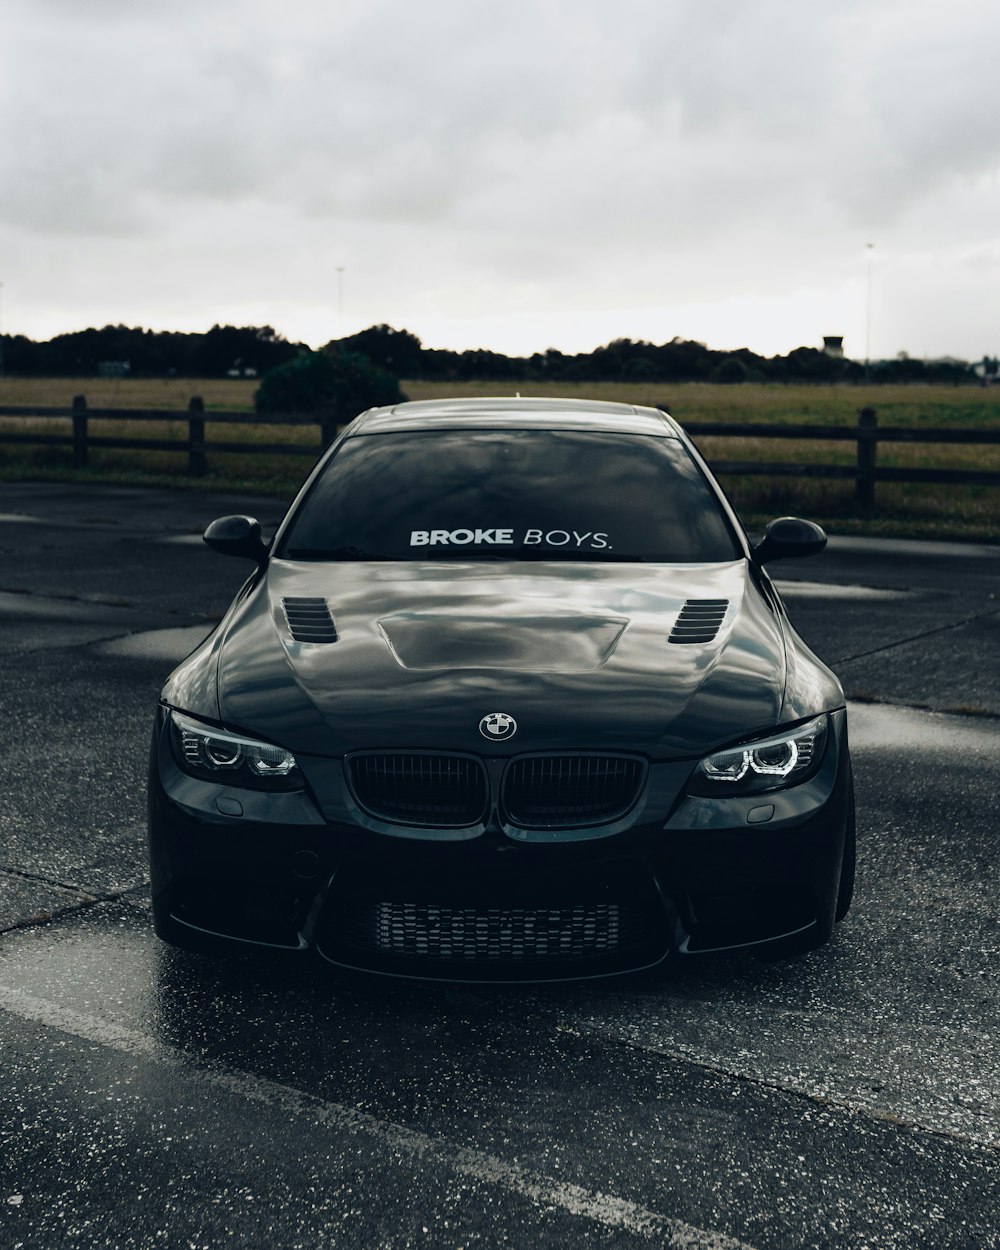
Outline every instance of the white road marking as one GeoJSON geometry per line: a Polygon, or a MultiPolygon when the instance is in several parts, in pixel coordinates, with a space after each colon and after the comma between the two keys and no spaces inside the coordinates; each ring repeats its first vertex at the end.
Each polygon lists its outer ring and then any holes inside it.
{"type": "Polygon", "coordinates": [[[312,1122],[336,1131],[368,1135],[397,1153],[423,1163],[437,1164],[476,1181],[498,1185],[541,1205],[556,1206],[570,1214],[647,1238],[664,1250],[754,1250],[748,1245],[719,1232],[701,1229],[613,1195],[562,1182],[507,1162],[485,1152],[460,1146],[354,1109],[160,1043],[147,1035],[25,993],[13,987],[0,985],[0,1007],[17,1017],[182,1072],[185,1078],[285,1113],[308,1118],[312,1122]]]}

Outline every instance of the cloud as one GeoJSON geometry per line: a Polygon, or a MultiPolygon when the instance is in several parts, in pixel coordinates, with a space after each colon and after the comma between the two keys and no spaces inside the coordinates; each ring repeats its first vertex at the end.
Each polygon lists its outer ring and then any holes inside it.
{"type": "Polygon", "coordinates": [[[12,0],[0,62],[0,263],[40,290],[39,247],[59,250],[65,282],[93,289],[97,255],[107,295],[133,300],[135,247],[144,248],[147,288],[169,289],[179,268],[216,292],[246,292],[248,257],[271,294],[286,274],[289,305],[322,306],[336,264],[350,264],[353,307],[383,321],[422,305],[458,322],[544,304],[550,322],[600,321],[600,310],[656,310],[659,325],[684,309],[733,299],[834,298],[861,273],[864,241],[948,257],[994,247],[993,180],[1000,165],[1000,131],[993,128],[994,50],[1000,43],[1000,10],[982,0],[957,0],[944,11],[924,0],[846,0],[830,8],[788,0],[620,0],[614,7],[594,0],[422,0],[351,0],[275,8],[262,0],[145,0],[141,3],[12,0]]]}

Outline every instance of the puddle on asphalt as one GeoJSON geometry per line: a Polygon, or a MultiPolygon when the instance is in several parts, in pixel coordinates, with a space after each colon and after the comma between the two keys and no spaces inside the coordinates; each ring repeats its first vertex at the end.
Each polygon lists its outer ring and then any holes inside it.
{"type": "MultiPolygon", "coordinates": [[[[94,599],[79,599],[41,595],[32,593],[0,592],[0,614],[14,620],[39,619],[66,624],[85,622],[96,624],[116,623],[122,612],[136,612],[136,605],[123,601],[116,602],[94,599]]],[[[127,627],[127,623],[123,621],[122,628],[127,627]]]]}
{"type": "Polygon", "coordinates": [[[1000,748],[1000,723],[996,718],[952,715],[925,710],[884,704],[848,703],[851,753],[874,750],[898,750],[985,756],[995,760],[1000,748]]]}
{"type": "Polygon", "coordinates": [[[47,526],[63,528],[76,527],[101,528],[118,527],[121,523],[113,518],[91,517],[55,517],[30,514],[10,513],[0,513],[0,523],[23,524],[35,526],[47,526]]]}
{"type": "Polygon", "coordinates": [[[887,555],[931,557],[985,559],[995,560],[1000,554],[1000,546],[987,544],[955,542],[944,540],[902,539],[866,536],[843,536],[833,535],[829,537],[828,549],[832,552],[857,552],[867,555],[887,555]]]}
{"type": "Polygon", "coordinates": [[[95,650],[100,654],[123,657],[181,662],[208,634],[214,626],[202,623],[194,626],[168,628],[128,635],[99,645],[95,650]]]}
{"type": "Polygon", "coordinates": [[[783,598],[817,598],[862,601],[888,601],[911,598],[918,592],[895,590],[857,585],[841,585],[803,581],[776,581],[775,585],[783,598]]]}

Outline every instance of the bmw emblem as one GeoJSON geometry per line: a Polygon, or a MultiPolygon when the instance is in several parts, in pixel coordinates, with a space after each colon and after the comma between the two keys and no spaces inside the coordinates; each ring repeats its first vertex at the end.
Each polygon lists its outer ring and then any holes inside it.
{"type": "Polygon", "coordinates": [[[479,731],[485,738],[496,741],[502,741],[513,737],[517,730],[517,723],[513,717],[501,712],[494,712],[483,717],[479,723],[479,731]]]}

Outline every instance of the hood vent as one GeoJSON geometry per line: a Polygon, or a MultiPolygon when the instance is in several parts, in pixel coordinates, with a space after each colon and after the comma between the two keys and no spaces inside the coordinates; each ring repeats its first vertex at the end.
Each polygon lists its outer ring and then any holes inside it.
{"type": "Polygon", "coordinates": [[[299,642],[318,644],[337,642],[338,636],[326,599],[319,597],[284,597],[282,603],[288,625],[292,638],[299,642]]]}
{"type": "Polygon", "coordinates": [[[687,644],[704,644],[714,640],[720,629],[728,607],[728,599],[691,599],[686,601],[680,612],[668,639],[668,643],[687,644]]]}

